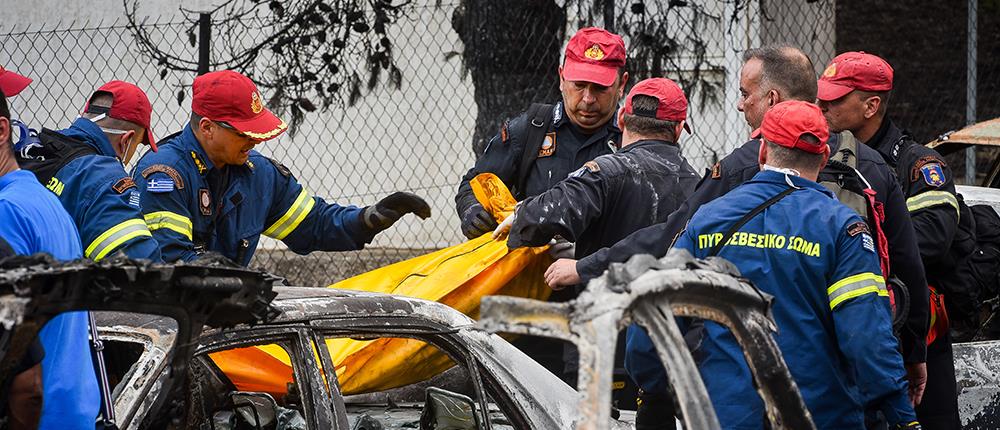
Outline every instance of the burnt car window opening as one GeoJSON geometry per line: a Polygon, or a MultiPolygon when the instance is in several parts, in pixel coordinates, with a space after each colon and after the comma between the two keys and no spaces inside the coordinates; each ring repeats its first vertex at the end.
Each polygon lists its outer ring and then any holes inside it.
{"type": "Polygon", "coordinates": [[[483,394],[475,380],[481,379],[477,365],[462,358],[455,358],[433,344],[417,338],[369,336],[348,338],[336,336],[326,336],[324,340],[329,351],[344,351],[343,357],[330,357],[336,364],[336,378],[339,390],[346,394],[344,401],[351,428],[383,428],[387,430],[421,428],[515,429],[511,422],[490,394],[483,394]],[[387,366],[394,354],[406,354],[411,358],[405,366],[387,366]],[[489,425],[479,422],[485,409],[489,425]],[[419,375],[436,374],[428,379],[419,375]]]}
{"type": "Polygon", "coordinates": [[[201,428],[206,425],[225,423],[234,426],[226,428],[273,428],[279,421],[291,426],[286,428],[307,428],[303,398],[297,374],[301,374],[302,363],[297,361],[288,342],[270,343],[258,342],[254,343],[242,343],[210,352],[197,354],[192,362],[190,373],[189,409],[186,424],[189,428],[201,428]],[[233,356],[240,356],[245,366],[237,368],[228,367],[228,375],[217,365],[233,356]],[[260,378],[278,374],[285,383],[280,387],[260,382],[260,378]],[[231,375],[240,375],[236,382],[231,375]]]}

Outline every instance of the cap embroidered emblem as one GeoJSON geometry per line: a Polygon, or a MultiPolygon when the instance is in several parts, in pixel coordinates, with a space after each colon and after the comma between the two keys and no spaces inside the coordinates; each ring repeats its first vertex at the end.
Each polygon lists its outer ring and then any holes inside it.
{"type": "Polygon", "coordinates": [[[600,60],[604,58],[605,54],[598,44],[594,44],[584,52],[584,56],[589,59],[596,60],[600,60]]]}
{"type": "Polygon", "coordinates": [[[251,105],[251,109],[254,114],[260,113],[263,109],[261,98],[258,92],[254,91],[252,94],[251,105]]]}
{"type": "Polygon", "coordinates": [[[836,75],[836,63],[832,63],[824,70],[823,74],[823,78],[824,77],[830,78],[836,75]]]}

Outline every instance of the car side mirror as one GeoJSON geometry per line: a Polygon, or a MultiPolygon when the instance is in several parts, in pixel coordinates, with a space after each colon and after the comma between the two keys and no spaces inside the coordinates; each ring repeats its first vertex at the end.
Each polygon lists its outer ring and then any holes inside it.
{"type": "Polygon", "coordinates": [[[276,427],[277,406],[276,402],[272,396],[266,393],[258,392],[243,392],[235,391],[228,394],[234,409],[241,419],[255,429],[262,430],[274,430],[276,427]]]}
{"type": "Polygon", "coordinates": [[[420,430],[476,430],[480,428],[477,417],[475,403],[471,397],[434,387],[428,387],[426,391],[426,397],[420,420],[420,430]]]}

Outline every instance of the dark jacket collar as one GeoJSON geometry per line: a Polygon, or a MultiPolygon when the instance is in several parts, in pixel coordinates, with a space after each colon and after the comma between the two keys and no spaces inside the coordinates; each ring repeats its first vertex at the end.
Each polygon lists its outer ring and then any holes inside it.
{"type": "Polygon", "coordinates": [[[118,157],[111,143],[99,126],[94,123],[89,119],[80,117],[76,119],[69,128],[57,131],[63,135],[75,139],[84,143],[91,147],[101,155],[112,157],[118,157]]]}
{"type": "Polygon", "coordinates": [[[623,153],[632,151],[636,149],[650,147],[650,149],[673,148],[671,149],[679,150],[679,146],[677,143],[663,140],[653,139],[642,139],[624,147],[618,151],[623,153]]]}
{"type": "Polygon", "coordinates": [[[207,175],[208,172],[216,168],[205,152],[203,147],[194,134],[189,123],[183,130],[177,140],[180,147],[183,151],[189,153],[191,160],[201,175],[207,175]]]}
{"type": "MultiPolygon", "coordinates": [[[[566,125],[570,125],[572,124],[567,115],[563,101],[559,100],[554,106],[553,119],[553,129],[566,125]]],[[[616,116],[614,114],[606,125],[604,126],[608,128],[609,133],[622,133],[617,124],[616,116]]]]}
{"type": "Polygon", "coordinates": [[[835,198],[834,194],[821,184],[807,179],[774,171],[761,171],[754,176],[748,183],[766,183],[779,184],[787,187],[789,179],[794,186],[801,188],[807,188],[819,191],[827,195],[832,198],[835,198]]]}
{"type": "Polygon", "coordinates": [[[881,125],[878,130],[866,144],[870,147],[876,149],[891,166],[896,167],[900,150],[903,142],[904,132],[896,126],[892,120],[885,116],[881,125]]]}

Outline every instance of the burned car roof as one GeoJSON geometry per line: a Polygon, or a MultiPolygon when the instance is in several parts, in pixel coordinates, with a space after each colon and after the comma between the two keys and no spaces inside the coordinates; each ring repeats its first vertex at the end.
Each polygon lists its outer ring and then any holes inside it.
{"type": "Polygon", "coordinates": [[[361,318],[404,316],[418,316],[429,321],[451,328],[470,325],[474,323],[470,318],[442,304],[421,299],[392,295],[326,288],[292,287],[275,287],[274,291],[279,295],[272,305],[281,312],[271,322],[278,323],[304,322],[319,318],[361,318]]]}

